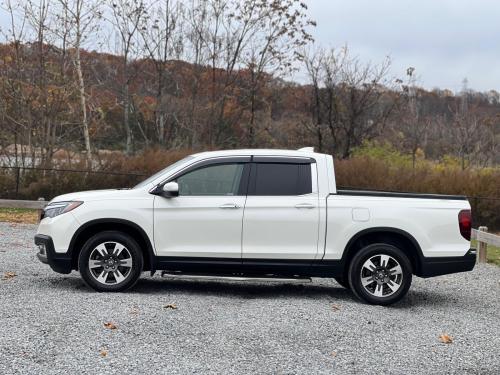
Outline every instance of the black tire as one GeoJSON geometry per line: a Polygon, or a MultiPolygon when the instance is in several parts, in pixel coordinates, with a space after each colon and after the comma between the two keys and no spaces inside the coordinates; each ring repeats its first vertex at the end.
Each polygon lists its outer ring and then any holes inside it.
{"type": "Polygon", "coordinates": [[[139,246],[135,240],[127,234],[117,231],[103,231],[91,237],[84,245],[79,255],[78,262],[78,268],[82,278],[87,285],[97,291],[102,292],[117,292],[124,291],[134,286],[137,282],[141,274],[143,267],[143,255],[139,246]],[[113,248],[120,248],[121,245],[121,249],[117,256],[114,254],[113,248]],[[89,267],[89,261],[97,265],[91,269],[89,267]],[[107,262],[113,262],[112,268],[107,262]],[[104,246],[105,251],[101,252],[104,246]],[[98,277],[104,275],[102,279],[98,277]]]}
{"type": "Polygon", "coordinates": [[[382,243],[368,245],[357,252],[351,261],[349,268],[348,278],[351,289],[357,298],[366,303],[378,305],[390,305],[402,299],[407,293],[410,287],[412,279],[412,268],[411,263],[408,258],[401,249],[393,245],[382,243]],[[364,287],[362,280],[363,275],[366,282],[364,287]],[[397,268],[396,264],[401,267],[397,268]]]}
{"type": "Polygon", "coordinates": [[[343,287],[347,289],[350,289],[350,286],[348,278],[344,276],[340,277],[334,277],[335,281],[343,287]]]}

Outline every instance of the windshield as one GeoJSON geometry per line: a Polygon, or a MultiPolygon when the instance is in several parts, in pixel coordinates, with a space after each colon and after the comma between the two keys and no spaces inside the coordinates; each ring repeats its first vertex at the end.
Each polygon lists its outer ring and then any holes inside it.
{"type": "Polygon", "coordinates": [[[194,158],[194,156],[188,156],[172,164],[156,173],[145,180],[139,183],[138,185],[134,186],[134,189],[143,187],[149,184],[162,175],[165,174],[179,166],[194,158]]]}

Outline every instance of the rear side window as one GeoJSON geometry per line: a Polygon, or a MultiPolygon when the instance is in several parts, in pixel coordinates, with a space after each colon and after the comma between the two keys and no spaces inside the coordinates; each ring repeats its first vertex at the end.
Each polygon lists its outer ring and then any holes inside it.
{"type": "Polygon", "coordinates": [[[311,164],[275,163],[253,163],[252,168],[249,195],[270,196],[290,196],[308,194],[312,192],[311,169],[311,164]]]}

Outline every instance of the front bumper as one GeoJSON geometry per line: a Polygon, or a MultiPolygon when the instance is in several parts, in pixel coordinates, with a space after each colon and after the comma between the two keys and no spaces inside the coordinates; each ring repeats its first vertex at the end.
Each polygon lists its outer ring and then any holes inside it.
{"type": "Polygon", "coordinates": [[[448,274],[454,273],[471,271],[474,267],[476,262],[477,253],[476,249],[471,248],[464,256],[458,257],[445,257],[427,258],[423,258],[422,261],[420,272],[417,276],[424,277],[424,278],[448,274]]]}
{"type": "Polygon", "coordinates": [[[38,259],[43,263],[48,264],[53,271],[64,274],[69,274],[72,269],[72,260],[70,255],[66,253],[55,253],[53,241],[51,237],[46,235],[36,234],[34,240],[35,244],[38,246],[39,250],[37,254],[38,259]]]}

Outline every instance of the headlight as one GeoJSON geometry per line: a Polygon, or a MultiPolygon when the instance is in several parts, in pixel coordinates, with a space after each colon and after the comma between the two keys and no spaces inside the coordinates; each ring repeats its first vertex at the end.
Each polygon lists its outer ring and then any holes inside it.
{"type": "Polygon", "coordinates": [[[79,206],[84,203],[81,201],[68,201],[64,202],[55,202],[51,203],[47,206],[45,208],[42,215],[42,219],[46,217],[52,218],[62,214],[73,210],[79,206]]]}

